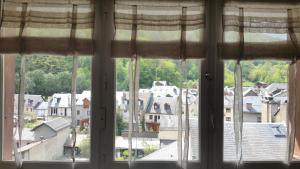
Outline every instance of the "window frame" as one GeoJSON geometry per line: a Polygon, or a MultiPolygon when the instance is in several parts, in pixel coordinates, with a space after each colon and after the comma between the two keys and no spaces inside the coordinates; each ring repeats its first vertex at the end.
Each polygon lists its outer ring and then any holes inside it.
{"type": "MultiPolygon", "coordinates": [[[[95,55],[92,60],[92,93],[91,134],[91,153],[90,162],[76,162],[76,168],[94,169],[98,168],[127,169],[128,165],[127,162],[113,162],[114,155],[112,149],[114,146],[114,119],[115,101],[114,97],[115,89],[115,64],[111,56],[110,47],[114,32],[113,17],[113,1],[107,0],[95,1],[95,31],[94,36],[96,49],[95,50],[95,55]]],[[[235,162],[223,162],[223,138],[224,108],[223,101],[224,63],[218,56],[218,49],[217,45],[221,38],[222,32],[221,26],[222,16],[222,0],[208,0],[206,6],[206,21],[205,37],[207,44],[207,59],[203,61],[199,69],[201,75],[199,80],[200,92],[200,98],[206,98],[199,101],[199,128],[200,126],[199,135],[200,135],[199,144],[201,148],[200,157],[200,163],[189,163],[189,168],[236,169],[235,162]]],[[[246,169],[273,168],[272,169],[300,168],[300,162],[292,161],[288,165],[282,162],[244,162],[241,168],[246,169]]],[[[33,169],[37,168],[50,169],[56,167],[70,169],[72,168],[72,162],[54,161],[37,161],[25,161],[23,165],[23,169],[33,169]]],[[[135,168],[151,169],[154,167],[159,168],[179,168],[176,162],[165,161],[155,161],[153,162],[136,162],[135,168]]],[[[15,165],[13,161],[4,161],[0,160],[0,168],[15,169],[15,165]]],[[[3,97],[4,81],[3,73],[0,74],[1,88],[1,95],[3,97]]],[[[0,138],[2,143],[3,135],[3,126],[4,125],[0,125],[0,138]]],[[[3,107],[4,100],[1,96],[0,101],[0,106],[3,113],[3,107]]],[[[1,62],[0,67],[3,72],[3,59],[1,56],[1,62]]],[[[3,123],[4,115],[0,112],[0,117],[3,123]]],[[[1,160],[4,155],[0,153],[1,160]]],[[[1,153],[3,149],[1,145],[0,149],[1,153]]]]}

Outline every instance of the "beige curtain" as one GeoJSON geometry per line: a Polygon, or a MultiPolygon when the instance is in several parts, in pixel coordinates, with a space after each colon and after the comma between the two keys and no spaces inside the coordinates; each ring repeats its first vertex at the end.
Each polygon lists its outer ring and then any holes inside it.
{"type": "Polygon", "coordinates": [[[122,57],[129,58],[136,55],[140,57],[149,58],[172,58],[176,59],[187,58],[204,58],[204,51],[203,38],[205,21],[204,14],[204,0],[138,0],[115,0],[115,25],[116,29],[115,36],[112,46],[113,57],[122,57]]]}
{"type": "Polygon", "coordinates": [[[1,30],[0,43],[0,53],[20,53],[24,54],[39,53],[66,55],[72,54],[76,52],[83,55],[89,55],[93,54],[93,43],[92,39],[94,20],[94,0],[1,0],[1,17],[0,26],[1,30]]]}
{"type": "Polygon", "coordinates": [[[300,37],[300,3],[296,3],[296,1],[263,0],[262,0],[225,0],[223,16],[223,28],[224,32],[223,36],[222,53],[222,59],[238,59],[240,50],[243,50],[243,55],[241,59],[290,59],[295,57],[299,58],[299,46],[298,41],[300,37]],[[241,40],[241,32],[243,38],[241,40]]]}

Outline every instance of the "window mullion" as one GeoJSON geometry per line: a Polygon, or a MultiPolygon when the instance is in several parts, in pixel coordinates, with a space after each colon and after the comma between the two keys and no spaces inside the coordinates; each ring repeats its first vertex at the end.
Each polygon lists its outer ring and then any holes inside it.
{"type": "MultiPolygon", "coordinates": [[[[207,62],[204,76],[205,76],[204,84],[208,87],[205,88],[206,94],[205,96],[206,100],[201,104],[206,108],[202,108],[202,112],[204,111],[207,115],[208,126],[207,137],[201,136],[207,139],[207,153],[203,155],[207,155],[207,168],[221,168],[223,155],[223,77],[223,65],[222,61],[218,58],[218,43],[221,36],[220,32],[222,18],[221,1],[215,0],[211,0],[207,2],[207,28],[206,26],[207,33],[206,42],[208,43],[207,48],[207,62]]],[[[201,126],[202,128],[207,126],[201,126]]]]}

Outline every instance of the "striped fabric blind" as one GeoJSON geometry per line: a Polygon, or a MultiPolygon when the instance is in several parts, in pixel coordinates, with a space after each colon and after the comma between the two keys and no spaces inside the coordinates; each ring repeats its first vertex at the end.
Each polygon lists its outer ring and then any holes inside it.
{"type": "Polygon", "coordinates": [[[115,0],[114,22],[116,28],[116,32],[112,47],[113,57],[129,58],[135,56],[147,58],[171,58],[175,59],[188,58],[205,58],[203,41],[205,21],[204,8],[204,1],[200,0],[185,0],[181,1],[177,0],[142,0],[138,1],[132,0],[115,0]]]}
{"type": "Polygon", "coordinates": [[[1,30],[0,43],[0,53],[19,53],[23,54],[42,53],[64,55],[74,54],[75,53],[89,55],[93,54],[93,42],[92,38],[94,23],[94,0],[11,0],[1,0],[1,17],[0,26],[1,30]]]}

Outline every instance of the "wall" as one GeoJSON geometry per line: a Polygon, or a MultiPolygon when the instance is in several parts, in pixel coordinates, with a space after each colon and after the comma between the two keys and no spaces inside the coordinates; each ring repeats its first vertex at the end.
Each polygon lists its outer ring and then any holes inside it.
{"type": "Polygon", "coordinates": [[[43,125],[41,126],[36,129],[35,129],[34,133],[34,137],[35,141],[39,141],[41,136],[43,136],[45,140],[46,139],[52,137],[54,137],[56,134],[56,132],[51,129],[47,126],[45,125],[43,125]]]}
{"type": "Polygon", "coordinates": [[[257,122],[257,118],[260,117],[261,117],[261,113],[244,113],[243,116],[244,122],[257,122]]]}
{"type": "Polygon", "coordinates": [[[57,135],[57,136],[44,140],[39,142],[41,143],[34,146],[25,152],[24,156],[29,158],[26,160],[38,160],[36,161],[45,160],[53,160],[62,159],[63,154],[63,150],[64,144],[68,137],[70,133],[70,129],[69,128],[65,128],[65,129],[59,131],[57,135]]]}

